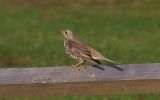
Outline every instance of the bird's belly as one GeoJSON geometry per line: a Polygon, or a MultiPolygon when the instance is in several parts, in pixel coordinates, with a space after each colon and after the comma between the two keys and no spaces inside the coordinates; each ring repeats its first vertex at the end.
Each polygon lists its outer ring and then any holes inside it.
{"type": "Polygon", "coordinates": [[[67,44],[68,43],[64,43],[65,50],[68,55],[74,59],[78,61],[81,61],[83,59],[79,54],[72,52],[67,44]]]}
{"type": "Polygon", "coordinates": [[[76,60],[81,61],[83,59],[81,57],[73,53],[69,52],[66,53],[71,57],[76,60]]]}

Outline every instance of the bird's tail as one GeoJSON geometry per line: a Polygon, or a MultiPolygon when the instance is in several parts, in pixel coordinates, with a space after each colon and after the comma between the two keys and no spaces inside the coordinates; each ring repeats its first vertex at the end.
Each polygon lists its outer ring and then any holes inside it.
{"type": "Polygon", "coordinates": [[[104,60],[112,64],[114,64],[118,65],[119,63],[109,59],[105,58],[104,60]]]}

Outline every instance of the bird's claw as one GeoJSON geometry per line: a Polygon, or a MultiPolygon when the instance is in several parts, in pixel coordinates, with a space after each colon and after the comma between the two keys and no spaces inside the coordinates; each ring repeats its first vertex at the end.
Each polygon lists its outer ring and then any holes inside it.
{"type": "MultiPolygon", "coordinates": [[[[74,65],[70,65],[70,67],[75,68],[79,67],[79,66],[74,65]]],[[[81,70],[78,68],[79,72],[81,70]]]]}

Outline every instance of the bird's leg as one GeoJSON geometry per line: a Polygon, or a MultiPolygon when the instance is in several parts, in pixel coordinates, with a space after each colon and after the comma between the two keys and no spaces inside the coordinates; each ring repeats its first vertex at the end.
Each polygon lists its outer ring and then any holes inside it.
{"type": "Polygon", "coordinates": [[[86,60],[81,60],[78,64],[74,65],[71,66],[73,67],[78,67],[86,62],[84,61],[86,60]]]}
{"type": "Polygon", "coordinates": [[[86,65],[84,65],[85,70],[86,69],[86,65]]]}

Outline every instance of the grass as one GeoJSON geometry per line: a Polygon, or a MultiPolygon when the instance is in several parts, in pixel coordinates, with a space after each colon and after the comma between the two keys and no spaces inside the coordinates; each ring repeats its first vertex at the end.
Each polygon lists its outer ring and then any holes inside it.
{"type": "MultiPolygon", "coordinates": [[[[31,99],[34,100],[65,100],[63,99],[68,100],[158,100],[159,98],[159,94],[152,94],[148,95],[144,94],[133,94],[135,95],[131,94],[123,95],[117,94],[119,95],[113,95],[97,96],[61,96],[63,97],[57,96],[53,97],[43,98],[35,97],[31,99]]],[[[13,99],[15,98],[7,99],[4,98],[0,100],[29,100],[32,98],[19,98],[15,99],[17,98],[13,99]]]]}
{"type": "MultiPolygon", "coordinates": [[[[160,8],[158,0],[140,0],[142,1],[134,0],[135,1],[123,0],[120,1],[116,0],[107,0],[102,2],[94,0],[78,0],[73,3],[73,0],[69,1],[60,0],[49,0],[38,2],[35,0],[29,0],[27,1],[23,0],[5,1],[1,0],[0,3],[0,67],[36,67],[69,65],[74,63],[76,63],[65,54],[63,46],[63,38],[61,34],[61,31],[66,28],[73,30],[80,39],[95,48],[96,48],[106,56],[123,64],[138,63],[158,63],[160,60],[160,45],[159,47],[160,39],[160,8]]],[[[89,100],[94,98],[107,100],[114,100],[117,98],[123,98],[119,100],[150,100],[149,98],[155,99],[160,97],[160,96],[153,94],[140,95],[134,94],[136,95],[123,95],[115,96],[117,95],[107,97],[103,96],[77,97],[66,97],[70,99],[74,98],[85,99],[89,100]],[[141,95],[143,97],[148,97],[145,99],[140,99],[141,95]]]]}

